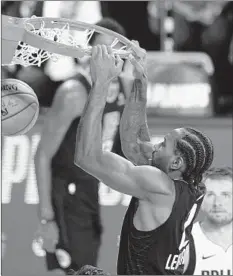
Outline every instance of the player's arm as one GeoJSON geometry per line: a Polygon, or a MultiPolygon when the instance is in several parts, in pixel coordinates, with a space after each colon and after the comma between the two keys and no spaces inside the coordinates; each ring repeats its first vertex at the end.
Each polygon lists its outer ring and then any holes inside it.
{"type": "Polygon", "coordinates": [[[153,146],[150,140],[150,136],[146,116],[146,99],[141,95],[146,94],[147,85],[147,81],[146,77],[142,77],[134,80],[132,91],[129,97],[126,102],[120,124],[120,134],[121,140],[122,150],[125,156],[132,162],[137,165],[149,165],[149,160],[153,151],[153,146]]]}
{"type": "Polygon", "coordinates": [[[69,80],[61,85],[56,92],[52,106],[46,115],[46,117],[43,126],[40,144],[36,154],[35,162],[39,199],[39,218],[48,220],[53,219],[54,215],[51,200],[51,162],[53,157],[57,151],[72,121],[82,113],[87,97],[87,93],[85,87],[80,82],[73,80],[69,80]]]}
{"type": "Polygon", "coordinates": [[[126,194],[136,197],[143,200],[153,200],[153,195],[156,194],[171,195],[174,191],[174,185],[172,181],[168,176],[158,169],[154,167],[146,165],[147,166],[135,166],[131,162],[120,156],[111,152],[107,151],[101,151],[95,158],[87,157],[82,159],[79,163],[84,170],[90,174],[97,178],[111,188],[120,192],[126,194]]]}
{"type": "Polygon", "coordinates": [[[101,122],[109,86],[110,80],[118,74],[119,74],[119,64],[116,65],[113,57],[108,55],[104,46],[98,46],[93,48],[94,53],[92,57],[94,65],[92,65],[92,70],[96,72],[91,93],[90,94],[87,104],[80,121],[77,133],[75,156],[75,164],[110,187],[120,192],[134,196],[141,199],[145,199],[152,193],[157,193],[168,194],[172,192],[174,188],[171,180],[164,173],[157,169],[149,166],[136,167],[129,161],[113,153],[104,151],[102,149],[102,126],[101,122]]]}
{"type": "Polygon", "coordinates": [[[148,127],[147,122],[146,107],[147,101],[147,84],[148,80],[142,62],[141,64],[134,59],[130,60],[136,69],[134,73],[135,77],[131,93],[127,99],[124,109],[120,124],[120,132],[122,149],[125,156],[132,162],[137,165],[149,165],[153,150],[153,145],[150,140],[150,136],[148,127]]]}

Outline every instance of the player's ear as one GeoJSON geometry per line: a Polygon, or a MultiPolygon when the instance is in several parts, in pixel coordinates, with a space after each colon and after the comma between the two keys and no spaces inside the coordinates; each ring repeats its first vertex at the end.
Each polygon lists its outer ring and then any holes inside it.
{"type": "Polygon", "coordinates": [[[171,169],[174,170],[179,170],[183,167],[184,163],[184,161],[182,157],[180,156],[174,156],[174,157],[171,163],[171,169]]]}

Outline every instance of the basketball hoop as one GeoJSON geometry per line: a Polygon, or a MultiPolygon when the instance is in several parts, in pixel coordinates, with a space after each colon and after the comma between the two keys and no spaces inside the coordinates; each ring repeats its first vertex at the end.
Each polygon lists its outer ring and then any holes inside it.
{"type": "Polygon", "coordinates": [[[25,67],[34,65],[39,67],[45,61],[49,59],[56,61],[63,55],[75,58],[81,58],[84,56],[90,56],[92,47],[88,45],[88,43],[94,33],[109,35],[115,38],[111,46],[114,54],[118,54],[123,58],[128,58],[129,54],[134,50],[140,58],[141,54],[137,49],[132,42],[120,34],[99,26],[67,19],[38,17],[33,16],[30,18],[19,18],[2,15],[2,65],[10,65],[19,64],[25,66],[25,67]],[[86,37],[85,41],[79,39],[81,33],[86,37]],[[120,44],[123,45],[118,49],[115,47],[120,44]]]}

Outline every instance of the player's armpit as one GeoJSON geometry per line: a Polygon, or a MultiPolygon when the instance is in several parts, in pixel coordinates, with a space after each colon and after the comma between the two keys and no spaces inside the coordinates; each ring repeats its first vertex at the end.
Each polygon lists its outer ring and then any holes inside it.
{"type": "Polygon", "coordinates": [[[79,164],[82,168],[90,174],[97,178],[102,182],[113,189],[126,194],[136,197],[140,199],[151,199],[150,194],[157,193],[161,194],[168,195],[173,192],[173,184],[169,177],[165,174],[156,168],[149,166],[135,166],[127,160],[115,154],[110,152],[104,151],[101,155],[88,161],[83,162],[83,164],[79,164]]]}

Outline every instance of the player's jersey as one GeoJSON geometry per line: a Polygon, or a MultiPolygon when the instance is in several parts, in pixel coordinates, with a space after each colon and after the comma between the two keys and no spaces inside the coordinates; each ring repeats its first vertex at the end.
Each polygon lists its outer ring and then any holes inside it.
{"type": "Polygon", "coordinates": [[[199,222],[196,222],[193,227],[192,233],[194,241],[196,254],[196,265],[194,275],[233,275],[233,271],[232,256],[233,258],[232,249],[232,245],[225,251],[223,248],[217,245],[208,239],[203,232],[200,226],[199,222]]]}
{"type": "Polygon", "coordinates": [[[132,198],[124,219],[122,230],[118,260],[118,274],[123,275],[178,275],[182,274],[185,266],[183,258],[188,245],[189,245],[189,263],[185,274],[189,275],[193,273],[195,264],[195,252],[193,246],[193,241],[191,233],[193,223],[198,213],[204,196],[204,192],[200,190],[196,190],[192,188],[185,182],[176,180],[174,182],[176,193],[174,205],[170,216],[164,224],[153,230],[149,231],[138,231],[133,224],[133,218],[138,206],[138,199],[132,198]]]}

